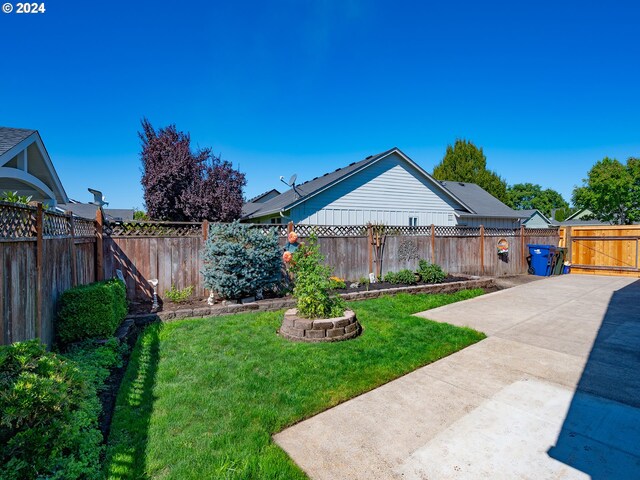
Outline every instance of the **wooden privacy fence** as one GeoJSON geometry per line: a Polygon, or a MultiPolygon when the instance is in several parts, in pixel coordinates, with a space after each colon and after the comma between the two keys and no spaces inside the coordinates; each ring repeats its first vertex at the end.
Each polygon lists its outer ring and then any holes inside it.
{"type": "Polygon", "coordinates": [[[597,226],[583,226],[561,227],[559,232],[561,240],[561,245],[568,249],[568,257],[572,265],[571,272],[582,274],[599,274],[640,277],[640,225],[617,226],[599,225],[597,226]]]}
{"type": "Polygon", "coordinates": [[[2,332],[0,344],[9,344],[15,341],[37,338],[50,345],[53,339],[57,299],[63,291],[75,285],[89,283],[95,281],[95,229],[93,220],[69,216],[45,210],[40,204],[36,207],[20,206],[0,201],[0,308],[2,332]]]}
{"type": "MultiPolygon", "coordinates": [[[[63,291],[73,286],[116,276],[116,270],[122,270],[127,286],[127,294],[130,301],[150,300],[152,294],[151,279],[158,279],[157,291],[161,299],[168,289],[193,286],[196,297],[206,295],[202,274],[202,250],[209,231],[209,222],[104,222],[99,210],[94,221],[43,210],[42,206],[30,207],[0,202],[0,306],[2,333],[0,343],[4,344],[31,338],[39,338],[49,345],[53,341],[57,299],[63,291]]],[[[290,225],[252,225],[252,228],[276,229],[281,247],[285,245],[287,232],[294,228],[302,239],[314,233],[318,238],[320,248],[335,275],[354,281],[373,272],[380,275],[405,268],[415,269],[420,258],[439,264],[448,272],[481,275],[504,275],[526,273],[527,243],[558,244],[557,230],[506,229],[488,229],[474,227],[340,226],[290,225]],[[508,255],[498,255],[497,247],[499,240],[508,243],[508,255]]]]}
{"type": "MultiPolygon", "coordinates": [[[[320,248],[335,275],[354,282],[372,272],[383,275],[387,272],[406,268],[415,269],[420,258],[439,264],[448,272],[478,275],[508,275],[526,273],[528,265],[526,259],[528,252],[527,243],[541,243],[557,245],[559,238],[555,229],[489,229],[470,227],[346,226],[290,225],[251,225],[264,230],[276,228],[282,247],[286,242],[286,233],[293,228],[303,240],[313,234],[317,235],[320,248]],[[501,240],[508,242],[508,255],[497,255],[497,243],[501,240]]],[[[104,273],[107,278],[115,275],[116,269],[120,269],[125,277],[129,299],[134,300],[149,300],[153,292],[149,280],[158,279],[157,291],[161,299],[167,290],[173,287],[180,289],[193,285],[196,296],[206,296],[201,273],[202,267],[201,252],[208,233],[208,223],[170,222],[122,222],[103,226],[104,273]]]]}

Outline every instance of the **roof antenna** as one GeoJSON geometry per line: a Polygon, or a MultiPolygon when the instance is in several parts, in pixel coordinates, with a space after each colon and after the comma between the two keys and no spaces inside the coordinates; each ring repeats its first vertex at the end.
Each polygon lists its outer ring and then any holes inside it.
{"type": "Polygon", "coordinates": [[[287,185],[293,189],[297,199],[299,197],[298,193],[296,189],[295,182],[297,178],[297,174],[294,173],[290,178],[288,182],[287,183],[284,179],[284,175],[279,177],[281,182],[287,185]]]}

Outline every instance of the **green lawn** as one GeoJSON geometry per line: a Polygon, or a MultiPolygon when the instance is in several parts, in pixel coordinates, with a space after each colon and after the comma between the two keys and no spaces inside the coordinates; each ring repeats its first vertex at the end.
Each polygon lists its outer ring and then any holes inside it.
{"type": "Polygon", "coordinates": [[[107,477],[113,479],[151,478],[156,479],[302,479],[306,476],[271,439],[271,435],[299,421],[481,340],[485,335],[472,330],[434,322],[410,315],[417,312],[480,295],[481,289],[449,294],[425,295],[401,295],[351,303],[365,330],[356,340],[321,344],[291,343],[274,334],[281,322],[282,312],[252,313],[209,319],[193,319],[149,326],[142,334],[134,351],[118,397],[106,458],[107,477]]]}

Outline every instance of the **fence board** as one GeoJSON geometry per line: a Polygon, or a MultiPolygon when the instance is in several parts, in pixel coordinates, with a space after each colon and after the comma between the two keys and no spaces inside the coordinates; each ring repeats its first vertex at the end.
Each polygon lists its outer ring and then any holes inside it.
{"type": "Polygon", "coordinates": [[[570,249],[571,253],[572,273],[585,274],[598,274],[640,277],[640,225],[618,226],[606,226],[579,226],[561,230],[563,241],[570,249]]]}

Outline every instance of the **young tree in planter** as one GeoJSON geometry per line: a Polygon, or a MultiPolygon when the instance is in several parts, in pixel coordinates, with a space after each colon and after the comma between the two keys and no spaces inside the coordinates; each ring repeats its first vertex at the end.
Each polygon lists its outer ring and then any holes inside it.
{"type": "Polygon", "coordinates": [[[243,201],[242,190],[246,183],[244,174],[233,168],[231,163],[213,155],[210,148],[191,150],[189,134],[177,130],[174,125],[156,130],[147,119],[142,119],[142,131],[138,133],[142,143],[141,159],[142,163],[142,182],[147,213],[152,219],[179,221],[231,221],[240,218],[243,201]]]}
{"type": "Polygon", "coordinates": [[[330,276],[332,269],[324,264],[324,256],[320,254],[316,236],[311,236],[307,242],[301,243],[299,247],[295,252],[291,261],[291,269],[294,274],[294,287],[293,294],[297,301],[298,315],[309,319],[318,318],[330,318],[339,317],[344,314],[345,306],[344,300],[333,292],[330,276]]]}
{"type": "Polygon", "coordinates": [[[257,292],[274,288],[279,283],[282,265],[280,249],[277,236],[274,229],[266,233],[259,229],[237,222],[227,224],[214,224],[210,229],[203,253],[204,265],[202,272],[205,287],[226,299],[238,299],[255,296],[257,292]]]}

